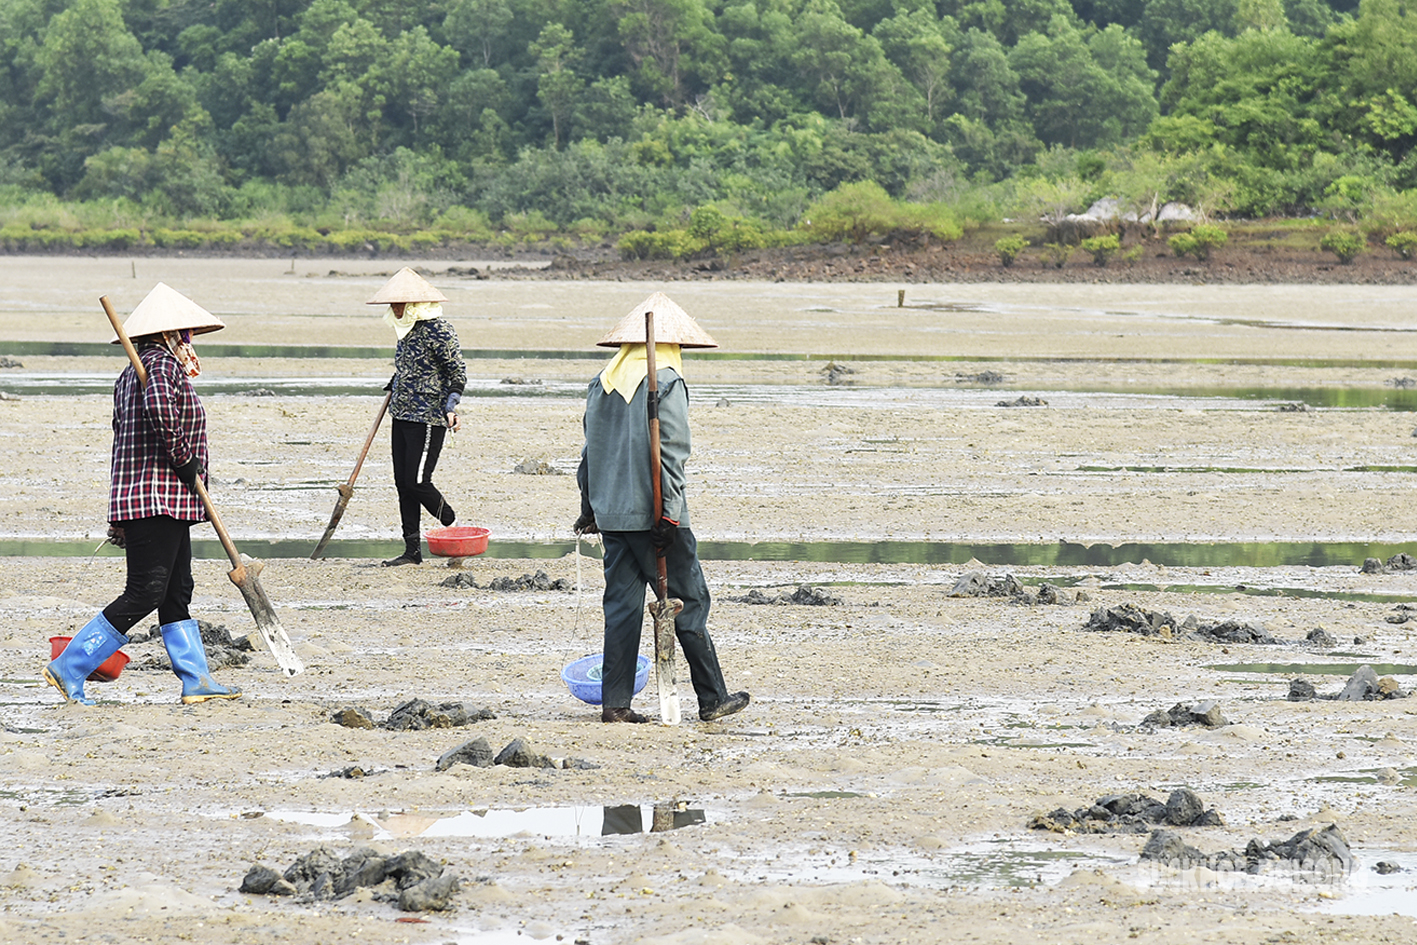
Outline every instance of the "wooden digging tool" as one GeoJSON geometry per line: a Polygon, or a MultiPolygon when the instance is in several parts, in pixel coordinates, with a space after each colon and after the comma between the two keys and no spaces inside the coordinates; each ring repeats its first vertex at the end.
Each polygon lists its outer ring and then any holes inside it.
{"type": "MultiPolygon", "coordinates": [[[[241,592],[256,623],[259,633],[271,651],[279,667],[286,676],[293,676],[305,670],[304,664],[295,653],[288,637],[259,581],[259,573],[263,566],[261,562],[241,556],[226,530],[199,475],[195,479],[194,485],[209,518],[232,564],[228,576],[241,592]]],[[[145,386],[147,382],[147,371],[106,295],[100,301],[135,369],[140,385],[145,386]]]]}
{"type": "Polygon", "coordinates": [[[355,482],[362,468],[363,463],[389,406],[392,393],[386,395],[381,405],[351,474],[347,482],[337,486],[339,496],[324,534],[310,556],[312,560],[320,558],[338,526],[353,493],[355,482]]]}
{"type": "MultiPolygon", "coordinates": [[[[682,601],[668,598],[666,558],[664,552],[656,550],[657,573],[656,600],[648,606],[654,624],[656,680],[659,698],[661,722],[666,725],[678,725],[680,721],[680,705],[675,677],[675,618],[683,609],[682,601]]],[[[654,335],[654,312],[646,312],[647,402],[650,442],[650,461],[655,525],[662,519],[663,509],[661,451],[654,335]]]]}

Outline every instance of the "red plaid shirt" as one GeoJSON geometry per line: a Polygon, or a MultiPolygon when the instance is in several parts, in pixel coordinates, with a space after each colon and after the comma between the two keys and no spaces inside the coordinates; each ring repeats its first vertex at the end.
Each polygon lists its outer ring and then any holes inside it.
{"type": "Polygon", "coordinates": [[[180,363],[163,347],[145,347],[139,357],[149,373],[146,389],[140,387],[135,370],[130,364],[115,383],[109,522],[117,523],[164,514],[181,521],[198,522],[207,520],[200,498],[177,478],[174,468],[197,456],[204,471],[209,463],[205,411],[180,363]]]}

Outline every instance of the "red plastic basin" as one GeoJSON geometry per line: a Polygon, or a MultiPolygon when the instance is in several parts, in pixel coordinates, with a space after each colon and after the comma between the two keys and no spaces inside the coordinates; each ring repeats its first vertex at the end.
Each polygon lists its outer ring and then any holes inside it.
{"type": "MultiPolygon", "coordinates": [[[[118,678],[122,670],[128,663],[130,659],[128,655],[120,650],[116,652],[90,673],[87,679],[93,681],[113,681],[118,678]]],[[[59,657],[71,640],[71,636],[55,636],[50,638],[51,648],[51,660],[59,657]]]]}
{"type": "Polygon", "coordinates": [[[482,553],[487,549],[490,532],[485,528],[469,526],[453,526],[433,529],[425,533],[425,539],[432,554],[443,557],[461,557],[474,556],[482,553]]]}

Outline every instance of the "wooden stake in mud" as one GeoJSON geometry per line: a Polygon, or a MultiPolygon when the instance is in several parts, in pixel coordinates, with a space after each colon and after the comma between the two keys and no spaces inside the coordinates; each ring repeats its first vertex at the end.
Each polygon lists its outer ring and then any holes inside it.
{"type": "MultiPolygon", "coordinates": [[[[216,532],[232,564],[228,577],[240,590],[255,621],[259,632],[285,675],[294,676],[305,670],[304,664],[294,652],[289,639],[259,581],[259,573],[263,566],[261,562],[241,556],[226,530],[201,479],[198,475],[194,483],[195,489],[216,532]]],[[[147,384],[147,371],[106,295],[100,298],[100,302],[126,351],[142,386],[147,384]]]]}
{"type": "Polygon", "coordinates": [[[392,391],[384,398],[348,481],[336,487],[340,494],[325,532],[310,556],[312,560],[319,559],[338,526],[353,493],[355,482],[361,470],[365,459],[390,403],[392,391]]]}
{"type": "MultiPolygon", "coordinates": [[[[678,725],[681,719],[675,672],[675,618],[684,608],[681,600],[667,598],[667,566],[664,552],[656,550],[657,573],[656,600],[648,606],[654,624],[656,680],[660,704],[661,722],[666,725],[678,725]]],[[[650,460],[655,525],[662,519],[663,511],[661,448],[655,356],[654,313],[650,310],[646,315],[647,403],[651,453],[650,460]]]]}

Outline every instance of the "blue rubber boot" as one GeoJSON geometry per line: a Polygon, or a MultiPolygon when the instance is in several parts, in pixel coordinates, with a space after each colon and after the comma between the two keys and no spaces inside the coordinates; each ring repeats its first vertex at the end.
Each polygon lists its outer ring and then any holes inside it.
{"type": "Polygon", "coordinates": [[[61,654],[47,665],[43,672],[44,680],[59,690],[67,702],[91,706],[96,703],[85,695],[84,682],[88,675],[130,640],[127,636],[117,631],[101,611],[75,634],[61,654]]]}
{"type": "Polygon", "coordinates": [[[194,704],[213,699],[232,699],[241,697],[241,690],[234,687],[230,688],[219,685],[211,677],[197,620],[192,619],[161,625],[160,632],[174,671],[183,684],[181,700],[183,704],[194,704]]]}

